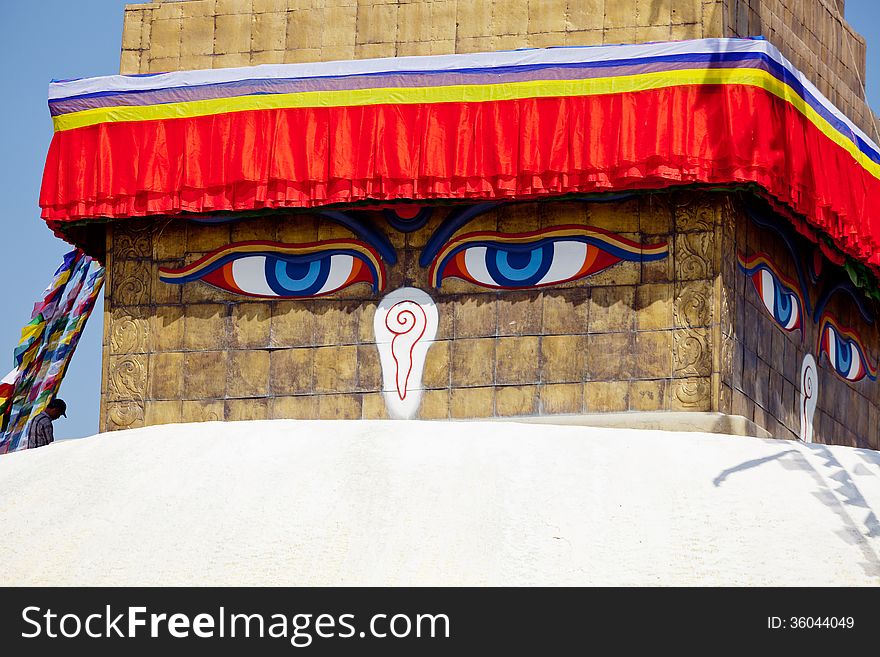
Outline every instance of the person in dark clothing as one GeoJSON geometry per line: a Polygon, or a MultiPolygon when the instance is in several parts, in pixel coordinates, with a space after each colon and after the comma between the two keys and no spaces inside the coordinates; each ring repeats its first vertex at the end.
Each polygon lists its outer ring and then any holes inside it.
{"type": "Polygon", "coordinates": [[[49,444],[54,441],[54,436],[52,423],[62,415],[66,418],[66,404],[63,400],[56,398],[49,402],[45,410],[37,415],[30,423],[28,430],[28,449],[32,448],[41,447],[49,444]]]}

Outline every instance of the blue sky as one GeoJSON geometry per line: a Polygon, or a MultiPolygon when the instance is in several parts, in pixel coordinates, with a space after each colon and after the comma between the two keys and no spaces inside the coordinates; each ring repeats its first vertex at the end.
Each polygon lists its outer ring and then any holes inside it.
{"type": "MultiPolygon", "coordinates": [[[[5,283],[4,311],[0,327],[0,377],[12,368],[12,352],[19,339],[21,327],[29,318],[31,309],[69,246],[54,237],[39,218],[38,195],[45,155],[53,133],[45,102],[48,80],[118,73],[124,1],[120,0],[90,0],[81,3],[68,0],[45,0],[33,2],[18,1],[5,4],[0,25],[0,61],[6,62],[0,73],[5,100],[0,106],[0,198],[4,199],[0,217],[6,238],[0,240],[0,272],[5,283]]],[[[97,431],[101,366],[102,303],[97,304],[59,394],[68,402],[68,419],[56,423],[57,438],[87,436],[97,431]]],[[[871,106],[880,111],[880,5],[876,0],[846,0],[846,18],[868,41],[867,91],[871,106]]]]}

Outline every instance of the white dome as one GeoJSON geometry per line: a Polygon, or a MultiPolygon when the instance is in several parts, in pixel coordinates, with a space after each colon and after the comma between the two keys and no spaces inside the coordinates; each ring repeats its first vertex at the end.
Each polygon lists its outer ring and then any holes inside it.
{"type": "Polygon", "coordinates": [[[5,585],[749,585],[880,584],[880,452],[720,435],[493,422],[277,421],[172,425],[105,434],[0,457],[0,552],[5,556],[0,578],[5,585]]]}

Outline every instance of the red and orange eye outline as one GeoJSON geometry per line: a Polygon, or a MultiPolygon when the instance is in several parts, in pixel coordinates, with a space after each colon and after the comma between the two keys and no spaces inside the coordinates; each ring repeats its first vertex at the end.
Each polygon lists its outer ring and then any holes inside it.
{"type": "Polygon", "coordinates": [[[666,242],[644,245],[598,228],[579,225],[564,225],[524,233],[508,234],[492,231],[482,231],[465,234],[449,241],[432,261],[429,270],[429,282],[438,289],[444,279],[455,277],[488,288],[509,290],[546,287],[576,280],[602,271],[622,261],[644,261],[659,260],[668,256],[668,246],[666,242]]]}
{"type": "Polygon", "coordinates": [[[360,282],[370,283],[375,291],[384,289],[386,277],[384,267],[376,250],[366,243],[355,240],[330,240],[317,243],[287,244],[268,241],[252,241],[229,244],[206,255],[188,266],[178,269],[160,268],[160,280],[167,283],[180,284],[198,280],[232,293],[259,298],[305,298],[323,296],[360,282]]]}
{"type": "Polygon", "coordinates": [[[842,325],[833,314],[826,311],[821,317],[819,323],[820,328],[817,341],[817,353],[820,357],[824,354],[835,373],[841,378],[851,382],[855,382],[867,377],[872,380],[877,380],[877,367],[871,364],[867,357],[862,338],[856,330],[842,325]]]}

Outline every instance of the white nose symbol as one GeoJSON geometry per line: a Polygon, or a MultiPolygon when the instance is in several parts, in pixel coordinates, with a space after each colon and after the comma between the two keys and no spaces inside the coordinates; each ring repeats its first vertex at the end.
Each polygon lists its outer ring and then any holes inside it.
{"type": "Polygon", "coordinates": [[[379,304],[374,320],[374,330],[383,373],[383,392],[389,416],[399,419],[413,418],[418,409],[422,392],[422,377],[427,352],[435,338],[438,324],[438,314],[435,305],[430,296],[420,289],[405,287],[390,292],[379,304]]]}
{"type": "Polygon", "coordinates": [[[811,443],[813,436],[813,418],[817,404],[818,392],[817,366],[815,360],[811,354],[807,353],[804,358],[802,363],[800,397],[800,439],[806,443],[811,443]]]}

